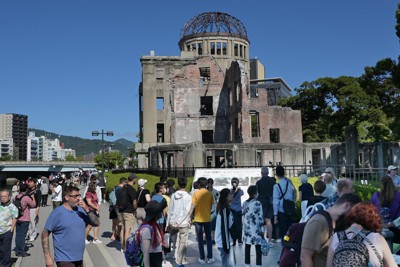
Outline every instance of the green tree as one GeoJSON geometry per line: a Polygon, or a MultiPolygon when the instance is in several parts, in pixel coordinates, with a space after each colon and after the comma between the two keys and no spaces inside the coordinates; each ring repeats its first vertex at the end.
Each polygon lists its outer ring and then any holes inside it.
{"type": "Polygon", "coordinates": [[[284,106],[288,106],[302,111],[303,136],[304,142],[340,142],[344,141],[344,133],[347,126],[353,125],[357,127],[360,141],[369,141],[386,140],[390,138],[391,133],[389,127],[391,121],[383,110],[377,107],[377,96],[366,90],[362,87],[359,78],[344,76],[336,78],[329,77],[317,79],[316,81],[303,83],[300,88],[295,89],[296,96],[281,99],[280,105],[284,106]]]}
{"type": "MultiPolygon", "coordinates": [[[[111,151],[113,152],[104,151],[104,168],[110,170],[116,168],[118,164],[118,166],[122,166],[123,165],[124,157],[118,152],[120,151],[111,151]]],[[[98,168],[101,168],[102,164],[102,157],[101,153],[95,156],[94,161],[97,165],[98,168]]]]}
{"type": "Polygon", "coordinates": [[[0,157],[0,161],[12,161],[12,156],[10,155],[5,155],[0,157]]]}
{"type": "Polygon", "coordinates": [[[65,157],[65,161],[70,161],[68,162],[75,161],[76,161],[75,157],[72,155],[68,155],[65,157]]]}

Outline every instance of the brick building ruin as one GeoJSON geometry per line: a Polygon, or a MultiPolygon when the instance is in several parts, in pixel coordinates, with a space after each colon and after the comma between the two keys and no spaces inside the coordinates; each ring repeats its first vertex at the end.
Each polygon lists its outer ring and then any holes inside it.
{"type": "MultiPolygon", "coordinates": [[[[225,13],[207,12],[194,17],[187,22],[182,29],[179,44],[180,56],[156,56],[154,51],[140,58],[142,69],[142,80],[139,87],[140,139],[135,146],[139,168],[212,167],[259,166],[280,163],[287,165],[302,165],[311,164],[316,166],[346,164],[346,146],[341,143],[326,143],[304,144],[302,136],[301,112],[277,105],[279,98],[290,94],[291,89],[281,77],[265,78],[264,67],[258,59],[250,59],[250,43],[245,26],[237,19],[225,13]]],[[[353,149],[352,164],[359,161],[358,144],[353,149]]],[[[371,158],[376,158],[375,154],[368,155],[368,151],[360,150],[371,158]]],[[[379,162],[394,162],[393,157],[379,162]]]]}

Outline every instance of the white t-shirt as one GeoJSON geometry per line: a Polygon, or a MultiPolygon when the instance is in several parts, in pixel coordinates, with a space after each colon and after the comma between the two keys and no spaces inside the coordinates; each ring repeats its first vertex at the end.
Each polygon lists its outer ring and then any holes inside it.
{"type": "Polygon", "coordinates": [[[62,189],[61,185],[56,186],[58,187],[54,187],[54,192],[52,194],[52,201],[62,201],[62,189]]]}

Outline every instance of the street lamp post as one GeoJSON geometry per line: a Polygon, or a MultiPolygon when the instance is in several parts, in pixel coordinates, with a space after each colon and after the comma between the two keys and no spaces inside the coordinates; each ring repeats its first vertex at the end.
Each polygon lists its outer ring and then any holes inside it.
{"type": "Polygon", "coordinates": [[[108,136],[112,136],[114,135],[113,131],[107,131],[105,132],[102,128],[101,132],[97,131],[92,131],[92,136],[97,136],[101,135],[102,137],[101,154],[102,152],[102,172],[104,176],[104,135],[108,136]]]}

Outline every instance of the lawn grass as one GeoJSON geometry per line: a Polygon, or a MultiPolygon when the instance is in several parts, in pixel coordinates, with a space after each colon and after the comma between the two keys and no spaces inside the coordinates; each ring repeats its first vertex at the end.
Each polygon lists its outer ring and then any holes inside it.
{"type": "MultiPolygon", "coordinates": [[[[107,177],[106,191],[107,197],[110,192],[111,192],[113,188],[119,184],[119,180],[122,176],[127,178],[130,174],[131,173],[124,173],[114,174],[110,172],[106,172],[105,176],[107,177]]],[[[159,182],[159,177],[154,175],[137,173],[136,174],[139,178],[136,179],[136,183],[137,183],[139,179],[143,179],[147,180],[146,189],[149,189],[151,193],[152,192],[156,183],[159,182]]],[[[193,181],[193,177],[188,177],[188,183],[186,188],[188,192],[191,190],[191,186],[193,181]]],[[[177,179],[173,178],[169,178],[167,179],[172,179],[176,182],[174,187],[178,188],[177,179]]],[[[133,188],[137,189],[137,184],[135,184],[133,188]]]]}

